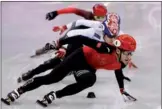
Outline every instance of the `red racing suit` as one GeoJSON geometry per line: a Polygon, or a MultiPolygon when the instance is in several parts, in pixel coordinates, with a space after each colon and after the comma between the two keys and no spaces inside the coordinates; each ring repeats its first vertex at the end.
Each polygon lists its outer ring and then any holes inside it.
{"type": "Polygon", "coordinates": [[[84,46],[83,49],[84,55],[89,65],[91,65],[93,68],[98,69],[114,70],[120,69],[121,67],[121,63],[119,62],[116,54],[114,50],[111,54],[104,53],[100,53],[93,49],[87,46],[84,46]]]}

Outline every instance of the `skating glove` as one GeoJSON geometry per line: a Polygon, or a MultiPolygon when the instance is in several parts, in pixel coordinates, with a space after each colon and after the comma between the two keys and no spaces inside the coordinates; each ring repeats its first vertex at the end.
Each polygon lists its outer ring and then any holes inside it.
{"type": "Polygon", "coordinates": [[[49,21],[54,19],[58,14],[57,11],[53,11],[46,14],[46,20],[50,20],[49,21]]]}
{"type": "Polygon", "coordinates": [[[59,35],[60,34],[61,35],[66,29],[67,31],[67,26],[65,25],[63,26],[54,26],[53,29],[54,32],[59,32],[60,31],[59,35]]]}
{"type": "Polygon", "coordinates": [[[120,91],[122,95],[125,102],[130,101],[136,101],[137,99],[132,96],[128,93],[122,88],[121,87],[120,91]]]}
{"type": "Polygon", "coordinates": [[[55,52],[55,54],[58,56],[56,57],[63,58],[64,57],[66,53],[66,49],[64,48],[60,48],[60,49],[55,52]]]}

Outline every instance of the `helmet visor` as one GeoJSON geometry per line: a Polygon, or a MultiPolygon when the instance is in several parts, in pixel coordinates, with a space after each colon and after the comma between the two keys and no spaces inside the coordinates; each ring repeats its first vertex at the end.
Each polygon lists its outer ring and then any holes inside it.
{"type": "Polygon", "coordinates": [[[133,52],[131,51],[123,51],[122,53],[126,56],[130,55],[131,57],[133,54],[133,52]]]}
{"type": "Polygon", "coordinates": [[[105,20],[105,16],[94,16],[94,19],[98,21],[104,21],[105,20]]]}

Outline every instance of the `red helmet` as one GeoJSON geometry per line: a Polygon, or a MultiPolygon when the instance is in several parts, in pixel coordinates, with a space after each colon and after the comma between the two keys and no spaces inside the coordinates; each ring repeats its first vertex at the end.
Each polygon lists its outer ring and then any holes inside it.
{"type": "Polygon", "coordinates": [[[93,12],[94,16],[106,16],[107,12],[107,9],[104,5],[100,4],[95,4],[93,7],[93,12]]]}
{"type": "Polygon", "coordinates": [[[127,34],[121,34],[123,35],[119,35],[116,39],[118,39],[114,41],[114,45],[115,45],[119,48],[126,51],[135,51],[136,47],[136,40],[131,36],[127,34]]]}

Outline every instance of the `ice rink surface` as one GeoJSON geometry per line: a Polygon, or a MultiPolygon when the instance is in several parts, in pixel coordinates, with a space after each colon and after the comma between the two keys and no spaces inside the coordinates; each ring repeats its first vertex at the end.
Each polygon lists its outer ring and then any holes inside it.
{"type": "MultiPolygon", "coordinates": [[[[132,83],[125,82],[125,87],[127,91],[138,99],[138,101],[133,103],[124,103],[122,98],[120,95],[117,83],[113,72],[111,71],[99,70],[97,73],[98,78],[96,84],[92,87],[76,95],[69,97],[62,98],[57,100],[48,107],[48,109],[161,109],[161,2],[113,2],[111,3],[105,2],[109,11],[118,13],[121,17],[121,30],[126,33],[133,35],[137,41],[138,45],[137,49],[133,57],[133,62],[140,68],[130,70],[126,68],[124,71],[125,75],[129,76],[132,80],[132,83]],[[95,99],[87,99],[86,96],[88,91],[95,91],[97,98],[95,99]]],[[[50,11],[60,9],[68,6],[72,6],[84,9],[91,10],[92,6],[97,2],[1,2],[2,22],[2,30],[1,28],[2,36],[1,40],[2,44],[2,60],[2,76],[2,86],[1,88],[2,96],[5,97],[7,93],[21,85],[16,82],[17,77],[22,73],[27,71],[35,67],[44,61],[50,58],[52,54],[48,54],[38,58],[32,59],[28,57],[33,54],[35,49],[43,46],[46,42],[50,42],[55,39],[59,37],[58,33],[51,32],[54,25],[63,25],[81,18],[77,16],[72,14],[66,15],[62,15],[58,16],[55,20],[49,21],[45,20],[45,14],[50,11]]],[[[43,86],[35,90],[25,94],[20,97],[13,105],[9,106],[2,104],[1,109],[44,109],[35,103],[36,99],[41,98],[47,93],[52,90],[57,90],[62,88],[68,84],[75,82],[73,76],[69,76],[62,81],[58,83],[47,86],[43,86]]]]}

